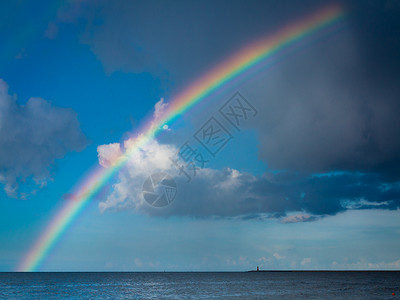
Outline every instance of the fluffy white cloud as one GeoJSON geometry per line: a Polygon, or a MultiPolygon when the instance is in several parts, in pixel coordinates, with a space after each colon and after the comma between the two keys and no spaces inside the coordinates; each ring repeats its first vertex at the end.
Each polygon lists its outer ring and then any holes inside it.
{"type": "Polygon", "coordinates": [[[374,262],[368,261],[364,259],[360,259],[359,261],[350,263],[349,262],[339,263],[335,261],[332,262],[332,266],[334,269],[345,270],[398,270],[400,267],[400,260],[390,261],[392,262],[386,262],[382,261],[380,262],[374,262]]]}
{"type": "Polygon", "coordinates": [[[70,151],[80,151],[86,146],[87,141],[80,128],[76,113],[72,109],[56,107],[46,100],[39,98],[30,98],[25,105],[18,104],[16,96],[8,94],[8,85],[0,78],[0,182],[5,185],[4,189],[8,196],[26,198],[26,193],[19,194],[19,186],[29,178],[32,178],[38,187],[44,186],[50,179],[50,171],[56,159],[64,157],[70,151]]]}
{"type": "Polygon", "coordinates": [[[274,253],[273,256],[274,257],[278,260],[284,259],[285,257],[286,256],[282,256],[278,253],[274,253]]]}
{"type": "MultiPolygon", "coordinates": [[[[125,166],[118,174],[118,181],[113,186],[113,190],[106,200],[98,204],[102,212],[108,209],[132,209],[153,215],[154,211],[145,201],[142,194],[142,186],[146,179],[152,174],[159,172],[163,172],[173,175],[178,184],[179,194],[180,201],[186,201],[179,204],[171,211],[166,207],[167,214],[187,214],[186,210],[191,211],[188,213],[195,213],[196,207],[201,206],[206,194],[209,192],[211,196],[211,200],[204,204],[209,207],[205,209],[213,215],[213,211],[218,214],[222,212],[225,206],[230,211],[229,207],[237,205],[233,202],[239,199],[232,196],[239,190],[243,182],[240,178],[245,176],[238,171],[228,168],[224,170],[202,169],[197,169],[195,175],[192,173],[192,182],[186,182],[187,180],[172,163],[171,159],[176,159],[178,149],[173,145],[160,144],[156,140],[152,140],[137,151],[128,161],[125,166]],[[220,208],[215,211],[213,207],[216,203],[220,208]]],[[[115,160],[120,153],[120,144],[113,144],[98,146],[99,162],[103,167],[110,167],[110,161],[115,160]]],[[[135,137],[124,141],[124,149],[129,149],[136,141],[135,137]]],[[[205,212],[198,211],[202,214],[205,212]]]]}
{"type": "Polygon", "coordinates": [[[299,214],[290,215],[281,219],[281,222],[284,223],[290,223],[307,222],[316,221],[318,218],[314,216],[306,214],[301,213],[299,214]]]}
{"type": "Polygon", "coordinates": [[[119,143],[110,143],[112,144],[101,145],[97,147],[99,164],[104,167],[109,167],[113,165],[113,164],[122,154],[121,148],[119,143]]]}
{"type": "MultiPolygon", "coordinates": [[[[105,201],[101,202],[99,206],[102,211],[112,208],[138,208],[145,204],[142,194],[142,186],[147,177],[156,172],[171,172],[171,160],[176,154],[177,149],[171,145],[163,145],[154,140],[145,145],[132,156],[128,161],[124,169],[119,172],[118,179],[118,183],[114,184],[112,192],[105,201]]],[[[99,163],[104,167],[109,167],[111,162],[115,160],[118,156],[122,154],[120,144],[114,143],[112,144],[99,146],[98,151],[99,163]]],[[[135,142],[136,138],[132,138],[125,141],[123,147],[125,149],[130,149],[135,142]]]]}
{"type": "Polygon", "coordinates": [[[157,120],[163,115],[168,105],[168,103],[164,102],[164,99],[162,98],[155,104],[154,115],[154,119],[157,120]]]}

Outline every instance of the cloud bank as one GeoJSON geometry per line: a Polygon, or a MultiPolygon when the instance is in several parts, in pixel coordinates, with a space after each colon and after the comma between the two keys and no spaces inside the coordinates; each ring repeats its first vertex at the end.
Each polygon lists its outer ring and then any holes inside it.
{"type": "MultiPolygon", "coordinates": [[[[159,144],[156,140],[141,149],[138,154],[131,159],[120,173],[110,195],[99,204],[101,211],[112,210],[132,210],[149,215],[160,216],[219,217],[250,219],[254,218],[261,219],[273,217],[280,218],[282,223],[289,223],[314,221],[323,216],[334,215],[349,209],[368,209],[372,208],[391,209],[397,209],[400,205],[400,184],[382,184],[379,176],[369,174],[346,172],[318,175],[295,174],[291,172],[284,172],[276,174],[267,173],[259,177],[228,168],[219,170],[205,168],[197,170],[195,175],[190,183],[172,164],[170,158],[175,158],[178,150],[175,146],[159,144]],[[161,209],[156,209],[145,202],[142,193],[142,186],[147,177],[156,172],[165,172],[173,176],[178,186],[178,195],[175,201],[170,205],[161,209]]],[[[103,162],[113,159],[120,151],[119,144],[111,144],[98,147],[99,160],[103,166],[108,166],[103,162]]],[[[125,140],[125,147],[134,140],[125,140]]]]}
{"type": "Polygon", "coordinates": [[[0,182],[4,185],[7,196],[25,198],[25,193],[19,193],[19,186],[31,177],[39,187],[45,185],[50,179],[51,170],[56,160],[65,156],[69,151],[81,151],[87,144],[86,138],[81,131],[76,113],[72,109],[56,107],[46,100],[39,98],[30,98],[25,105],[18,104],[16,96],[8,94],[8,85],[0,79],[0,182]]]}

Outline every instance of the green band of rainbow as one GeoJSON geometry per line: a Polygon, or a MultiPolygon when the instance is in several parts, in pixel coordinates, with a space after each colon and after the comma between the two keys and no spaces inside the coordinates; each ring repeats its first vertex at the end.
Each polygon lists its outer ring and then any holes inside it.
{"type": "Polygon", "coordinates": [[[149,121],[138,131],[140,135],[125,153],[110,168],[98,168],[89,175],[86,180],[81,183],[74,194],[74,200],[69,201],[56,213],[43,232],[40,237],[18,267],[18,271],[36,271],[49,252],[74,220],[85,207],[89,201],[114,174],[142,147],[159,133],[162,125],[170,122],[185,112],[194,105],[231,80],[268,58],[272,58],[279,52],[313,34],[336,23],[346,14],[340,5],[330,5],[285,28],[274,35],[250,45],[231,57],[196,81],[175,98],[169,105],[167,110],[162,117],[158,119],[156,123],[149,121]]]}

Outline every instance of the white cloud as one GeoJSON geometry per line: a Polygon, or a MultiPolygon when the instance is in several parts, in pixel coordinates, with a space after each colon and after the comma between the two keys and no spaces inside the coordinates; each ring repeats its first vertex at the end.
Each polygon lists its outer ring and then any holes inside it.
{"type": "Polygon", "coordinates": [[[143,262],[138,258],[136,258],[135,257],[134,262],[137,267],[142,267],[143,266],[143,262]]]}
{"type": "MultiPolygon", "coordinates": [[[[177,182],[182,201],[187,201],[174,208],[181,209],[190,209],[191,212],[195,211],[197,206],[201,206],[204,199],[204,193],[210,192],[212,198],[209,203],[203,203],[207,210],[213,211],[216,204],[220,208],[217,210],[231,210],[230,206],[234,206],[238,205],[237,200],[231,197],[240,189],[241,184],[240,177],[244,176],[238,171],[233,169],[217,170],[209,169],[205,168],[196,170],[196,175],[192,177],[193,182],[187,183],[185,176],[179,176],[179,172],[170,160],[177,157],[178,148],[173,145],[160,144],[155,139],[140,147],[129,159],[125,166],[118,174],[118,181],[114,185],[111,193],[106,200],[99,204],[100,210],[103,212],[109,209],[132,209],[146,213],[152,214],[156,211],[149,207],[144,200],[142,193],[142,187],[144,182],[151,174],[159,172],[165,172],[173,176],[177,182]],[[195,191],[199,189],[203,191],[195,191]]],[[[99,163],[104,167],[110,167],[110,161],[114,161],[121,153],[119,144],[114,143],[107,145],[102,145],[98,147],[99,163]]],[[[135,145],[138,139],[143,138],[141,136],[124,141],[124,149],[129,149],[135,145]]],[[[183,211],[175,213],[182,214],[187,213],[183,211]]]]}
{"type": "Polygon", "coordinates": [[[154,114],[154,118],[156,122],[164,113],[168,105],[168,103],[164,102],[164,98],[161,98],[155,105],[154,114]]]}
{"type": "Polygon", "coordinates": [[[284,223],[292,223],[305,222],[309,222],[317,220],[318,218],[314,216],[306,214],[301,213],[299,214],[290,215],[281,219],[281,222],[284,223]]]}
{"type": "MultiPolygon", "coordinates": [[[[5,185],[4,189],[8,196],[26,198],[27,192],[19,194],[19,188],[26,180],[33,179],[33,184],[40,188],[44,186],[51,179],[50,174],[51,168],[57,159],[64,157],[70,151],[80,151],[86,146],[87,141],[80,128],[76,113],[72,109],[56,107],[46,100],[39,98],[29,98],[25,105],[18,104],[16,95],[8,95],[8,85],[0,78],[0,182],[5,185]]],[[[28,192],[33,194],[35,190],[28,192]]]]}
{"type": "Polygon", "coordinates": [[[240,173],[239,171],[234,169],[228,168],[227,170],[229,175],[224,179],[224,181],[216,183],[215,187],[219,188],[220,189],[228,191],[229,190],[236,188],[241,185],[240,176],[239,178],[240,173]]]}
{"type": "Polygon", "coordinates": [[[284,259],[285,257],[286,256],[282,256],[278,253],[274,253],[273,256],[278,260],[284,259]]]}
{"type": "Polygon", "coordinates": [[[169,124],[158,124],[161,122],[162,118],[166,114],[169,103],[165,102],[163,97],[155,104],[154,109],[152,125],[155,126],[159,126],[160,128],[161,129],[165,131],[171,131],[171,130],[168,125],[169,124]]]}
{"type": "MultiPolygon", "coordinates": [[[[117,183],[113,185],[113,190],[106,200],[100,203],[99,208],[103,211],[112,208],[122,209],[127,207],[132,208],[137,208],[145,204],[142,195],[142,186],[147,177],[156,172],[171,172],[171,163],[170,158],[176,154],[177,149],[173,146],[160,144],[154,140],[143,146],[133,155],[129,159],[124,169],[119,172],[117,183]]],[[[113,161],[121,154],[120,145],[115,143],[113,144],[98,146],[99,163],[104,167],[110,166],[106,162],[113,161]]],[[[127,139],[124,143],[124,149],[130,149],[136,143],[136,139],[143,138],[139,136],[140,137],[127,139]]]]}
{"type": "Polygon", "coordinates": [[[113,165],[122,154],[121,148],[119,143],[110,143],[112,144],[101,145],[97,147],[98,156],[99,164],[104,167],[109,167],[113,165]]]}
{"type": "Polygon", "coordinates": [[[356,262],[354,262],[348,263],[350,262],[338,263],[337,261],[333,261],[331,266],[335,269],[344,270],[398,270],[400,267],[400,259],[395,261],[387,262],[382,261],[380,262],[374,262],[368,261],[364,259],[361,259],[356,262]]]}
{"type": "MultiPolygon", "coordinates": [[[[147,177],[156,172],[170,172],[172,167],[170,159],[176,156],[177,150],[176,146],[160,144],[155,140],[151,140],[142,144],[140,148],[136,147],[146,137],[142,134],[135,137],[131,137],[122,143],[114,143],[98,146],[97,150],[98,154],[99,164],[106,168],[110,167],[120,157],[133,149],[135,152],[129,158],[123,170],[121,170],[118,176],[118,182],[113,185],[113,190],[106,200],[99,204],[100,211],[104,211],[112,208],[117,209],[133,208],[137,209],[145,204],[142,194],[142,186],[147,177]]],[[[168,104],[162,98],[155,104],[152,123],[155,124],[163,115],[168,104]]]]}
{"type": "Polygon", "coordinates": [[[305,258],[301,261],[301,265],[303,265],[303,266],[307,264],[311,263],[311,258],[305,258]]]}

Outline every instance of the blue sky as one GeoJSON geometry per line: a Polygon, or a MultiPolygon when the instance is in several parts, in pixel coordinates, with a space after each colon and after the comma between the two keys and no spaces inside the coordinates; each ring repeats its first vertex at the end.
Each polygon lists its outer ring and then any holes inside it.
{"type": "MultiPolygon", "coordinates": [[[[350,12],[341,28],[286,56],[272,68],[264,69],[209,96],[202,103],[181,116],[136,158],[129,162],[91,201],[62,237],[40,267],[41,271],[242,271],[260,266],[264,269],[399,269],[400,141],[398,69],[400,61],[399,19],[400,5],[398,1],[341,1],[350,12]],[[217,118],[233,137],[217,155],[203,154],[209,161],[189,183],[170,163],[169,155],[175,153],[186,142],[201,149],[194,135],[212,117],[217,118]],[[141,188],[146,177],[157,171],[170,173],[177,183],[178,193],[173,203],[163,208],[155,208],[144,202],[141,188]],[[220,116],[218,109],[238,91],[257,109],[257,115],[243,122],[238,130],[220,116]]],[[[192,1],[112,2],[111,1],[22,1],[15,4],[1,3],[0,40],[0,229],[0,271],[14,271],[54,214],[67,201],[72,201],[69,195],[95,165],[105,167],[119,148],[123,149],[144,121],[202,74],[248,43],[270,34],[324,5],[320,1],[306,1],[300,5],[291,1],[192,1]]]]}

